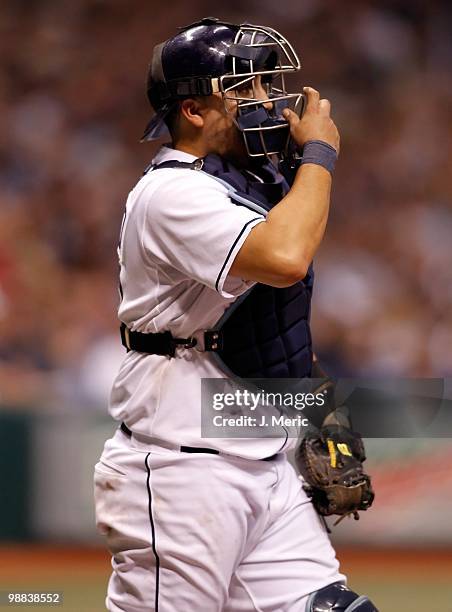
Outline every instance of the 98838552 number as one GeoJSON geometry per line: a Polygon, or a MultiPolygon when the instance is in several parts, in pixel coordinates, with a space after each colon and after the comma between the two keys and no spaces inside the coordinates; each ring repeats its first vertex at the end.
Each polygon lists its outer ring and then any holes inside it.
{"type": "Polygon", "coordinates": [[[11,605],[9,606],[18,605],[56,605],[61,604],[63,600],[62,593],[56,592],[11,591],[4,591],[0,593],[0,605],[11,605]]]}

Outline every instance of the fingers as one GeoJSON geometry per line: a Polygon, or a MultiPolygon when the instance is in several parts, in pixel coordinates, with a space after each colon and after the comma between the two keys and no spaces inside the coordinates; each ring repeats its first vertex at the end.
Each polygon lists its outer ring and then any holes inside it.
{"type": "MultiPolygon", "coordinates": [[[[303,89],[306,99],[306,112],[320,112],[321,114],[329,116],[331,111],[331,102],[327,99],[320,99],[320,95],[318,91],[310,87],[304,87],[303,89]]],[[[285,119],[291,124],[300,119],[300,117],[290,109],[286,108],[282,113],[285,119]]]]}
{"type": "Polygon", "coordinates": [[[331,104],[329,100],[327,99],[321,99],[319,102],[319,112],[320,112],[329,116],[330,114],[331,108],[331,104]]]}
{"type": "Polygon", "coordinates": [[[313,88],[309,87],[304,87],[303,90],[306,96],[307,108],[306,110],[316,110],[318,106],[319,102],[320,96],[319,92],[313,88]]]}
{"type": "Polygon", "coordinates": [[[320,140],[329,144],[339,152],[339,134],[336,126],[330,115],[331,109],[331,102],[327,99],[320,99],[320,95],[318,91],[310,87],[304,87],[304,94],[307,103],[305,112],[301,115],[287,108],[283,110],[283,116],[289,125],[291,137],[299,147],[303,147],[305,143],[311,140],[320,140]]]}
{"type": "Polygon", "coordinates": [[[283,117],[287,120],[290,126],[294,125],[296,123],[300,120],[299,116],[289,108],[285,108],[282,112],[283,117]]]}
{"type": "Polygon", "coordinates": [[[329,115],[331,110],[331,104],[329,100],[325,99],[320,99],[320,94],[316,89],[309,87],[304,87],[303,90],[306,97],[306,111],[311,112],[321,112],[322,114],[329,115]]]}

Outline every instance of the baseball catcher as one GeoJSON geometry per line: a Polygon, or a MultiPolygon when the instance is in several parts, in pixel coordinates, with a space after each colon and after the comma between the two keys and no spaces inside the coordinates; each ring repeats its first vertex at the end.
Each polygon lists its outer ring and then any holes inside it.
{"type": "Polygon", "coordinates": [[[305,487],[286,456],[298,443],[282,422],[270,435],[236,437],[226,434],[203,438],[201,426],[201,380],[287,379],[310,380],[317,376],[310,331],[310,304],[314,279],[313,258],[322,240],[328,215],[332,177],[339,149],[339,133],[331,117],[331,103],[310,87],[292,91],[287,80],[301,69],[296,50],[282,34],[267,26],[228,23],[210,17],[190,25],[154,48],[147,81],[147,96],[155,113],[144,132],[143,141],[167,138],[128,197],[119,240],[121,340],[127,352],[112,388],[109,411],[119,425],[95,467],[96,520],[113,558],[106,605],[113,612],[235,612],[239,610],[269,612],[377,612],[374,604],[348,587],[328,535],[323,516],[354,514],[371,506],[373,492],[361,465],[365,458],[362,441],[332,402],[324,412],[308,415],[316,428],[298,444],[297,461],[305,487]]]}

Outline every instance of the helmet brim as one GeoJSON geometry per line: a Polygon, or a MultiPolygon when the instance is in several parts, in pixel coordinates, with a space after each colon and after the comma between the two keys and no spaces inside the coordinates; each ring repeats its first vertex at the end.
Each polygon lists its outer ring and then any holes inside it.
{"type": "Polygon", "coordinates": [[[165,119],[171,110],[172,105],[166,105],[157,112],[151,119],[148,123],[141,138],[140,142],[146,142],[156,140],[162,137],[166,137],[170,134],[167,126],[165,122],[165,119]]]}

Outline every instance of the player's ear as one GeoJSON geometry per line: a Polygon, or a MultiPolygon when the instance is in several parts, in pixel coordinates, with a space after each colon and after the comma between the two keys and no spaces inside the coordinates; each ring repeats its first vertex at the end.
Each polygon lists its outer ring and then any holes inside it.
{"type": "Polygon", "coordinates": [[[192,125],[197,128],[202,128],[204,125],[204,116],[203,111],[205,106],[199,99],[193,98],[188,98],[181,101],[180,112],[183,117],[192,125]]]}

